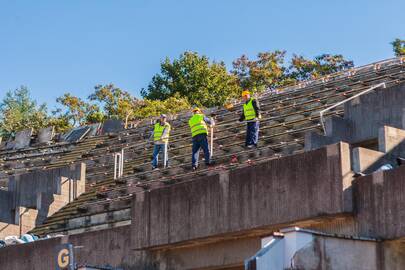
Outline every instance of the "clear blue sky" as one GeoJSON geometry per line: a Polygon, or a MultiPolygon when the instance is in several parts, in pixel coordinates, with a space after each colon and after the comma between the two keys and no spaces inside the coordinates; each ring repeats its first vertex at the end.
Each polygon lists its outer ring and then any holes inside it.
{"type": "Polygon", "coordinates": [[[222,60],[230,67],[233,60],[243,54],[253,57],[260,51],[284,49],[290,54],[295,53],[310,57],[323,53],[340,53],[360,65],[394,56],[389,43],[396,37],[405,38],[405,0],[341,0],[337,1],[317,0],[312,1],[300,0],[281,1],[237,0],[77,0],[52,1],[38,0],[0,0],[0,99],[9,90],[25,85],[30,89],[34,98],[39,102],[47,102],[52,109],[57,97],[68,91],[82,97],[88,96],[96,84],[112,83],[137,95],[142,87],[146,87],[152,76],[159,71],[160,61],[166,57],[174,58],[186,50],[193,50],[217,60],[222,60]]]}

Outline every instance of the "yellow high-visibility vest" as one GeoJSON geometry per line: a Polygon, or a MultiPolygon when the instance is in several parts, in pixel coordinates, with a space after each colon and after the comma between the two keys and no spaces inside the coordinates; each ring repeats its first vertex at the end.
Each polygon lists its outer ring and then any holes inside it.
{"type": "Polygon", "coordinates": [[[163,126],[159,123],[161,122],[157,122],[154,126],[154,141],[158,141],[160,140],[166,143],[168,143],[170,132],[171,127],[169,123],[165,123],[163,126]],[[163,133],[166,128],[166,135],[168,135],[164,138],[162,138],[163,133]]]}
{"type": "Polygon", "coordinates": [[[193,137],[199,134],[208,134],[208,129],[207,125],[204,120],[204,115],[202,114],[194,114],[189,120],[189,125],[191,130],[192,136],[193,137]]]}
{"type": "Polygon", "coordinates": [[[243,104],[243,108],[245,119],[246,121],[252,120],[257,117],[255,110],[252,103],[254,99],[252,97],[247,104],[245,103],[243,104]]]}

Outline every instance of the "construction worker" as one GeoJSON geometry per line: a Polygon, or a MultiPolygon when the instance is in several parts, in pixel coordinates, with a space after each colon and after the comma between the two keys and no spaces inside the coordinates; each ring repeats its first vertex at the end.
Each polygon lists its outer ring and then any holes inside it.
{"type": "Polygon", "coordinates": [[[151,139],[153,138],[154,145],[152,163],[152,169],[158,169],[158,157],[160,152],[162,152],[164,158],[163,163],[164,167],[167,167],[168,163],[168,144],[170,133],[171,127],[169,123],[167,121],[167,117],[165,114],[161,114],[159,119],[154,125],[153,131],[150,138],[151,139]]]}
{"type": "Polygon", "coordinates": [[[261,117],[259,104],[256,99],[252,98],[249,91],[246,90],[242,92],[242,97],[245,102],[243,105],[243,110],[239,120],[240,122],[245,121],[247,122],[247,126],[245,146],[249,148],[257,147],[259,134],[259,120],[261,117]]]}
{"type": "Polygon", "coordinates": [[[213,119],[205,116],[199,108],[192,109],[193,115],[189,120],[189,125],[191,130],[192,138],[192,169],[195,170],[198,168],[198,164],[200,148],[202,148],[204,152],[205,162],[207,166],[211,165],[210,157],[210,153],[207,136],[208,136],[208,125],[212,128],[215,124],[213,119]]]}

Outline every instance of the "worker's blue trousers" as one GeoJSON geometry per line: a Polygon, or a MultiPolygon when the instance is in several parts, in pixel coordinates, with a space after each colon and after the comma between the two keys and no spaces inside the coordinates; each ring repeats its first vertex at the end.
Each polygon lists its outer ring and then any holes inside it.
{"type": "Polygon", "coordinates": [[[250,122],[247,122],[246,140],[245,145],[247,146],[252,145],[257,146],[258,142],[259,134],[259,121],[254,121],[250,122]]]}
{"type": "Polygon", "coordinates": [[[198,166],[199,154],[201,148],[203,149],[204,153],[205,164],[207,165],[210,164],[210,152],[208,143],[207,134],[199,134],[192,138],[192,166],[198,166]]]}
{"type": "Polygon", "coordinates": [[[168,153],[167,144],[155,144],[154,147],[153,152],[152,165],[155,169],[158,165],[158,163],[159,153],[162,152],[163,158],[163,165],[165,168],[168,164],[168,153]],[[166,157],[166,161],[165,159],[166,157]]]}

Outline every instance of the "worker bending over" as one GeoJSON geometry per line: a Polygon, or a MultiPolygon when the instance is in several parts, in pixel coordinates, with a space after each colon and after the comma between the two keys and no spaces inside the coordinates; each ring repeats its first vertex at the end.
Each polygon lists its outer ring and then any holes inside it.
{"type": "Polygon", "coordinates": [[[249,148],[257,147],[259,135],[259,120],[261,117],[259,104],[256,99],[252,98],[249,91],[242,91],[242,97],[245,102],[243,105],[243,110],[241,116],[239,120],[240,122],[245,121],[247,122],[247,126],[245,146],[249,148]]]}
{"type": "Polygon", "coordinates": [[[213,119],[205,116],[199,108],[193,108],[193,116],[189,120],[189,125],[191,130],[192,138],[192,169],[195,170],[198,168],[198,164],[200,148],[202,148],[204,152],[205,162],[206,165],[211,165],[210,157],[210,153],[207,136],[208,136],[208,125],[212,128],[215,124],[213,119]]]}
{"type": "Polygon", "coordinates": [[[152,163],[152,169],[157,169],[158,167],[158,157],[160,152],[162,152],[163,156],[163,163],[164,167],[167,167],[168,163],[168,144],[170,133],[171,127],[169,123],[167,121],[167,117],[165,114],[161,114],[160,118],[154,125],[153,132],[152,130],[151,138],[153,138],[154,144],[152,163]]]}

